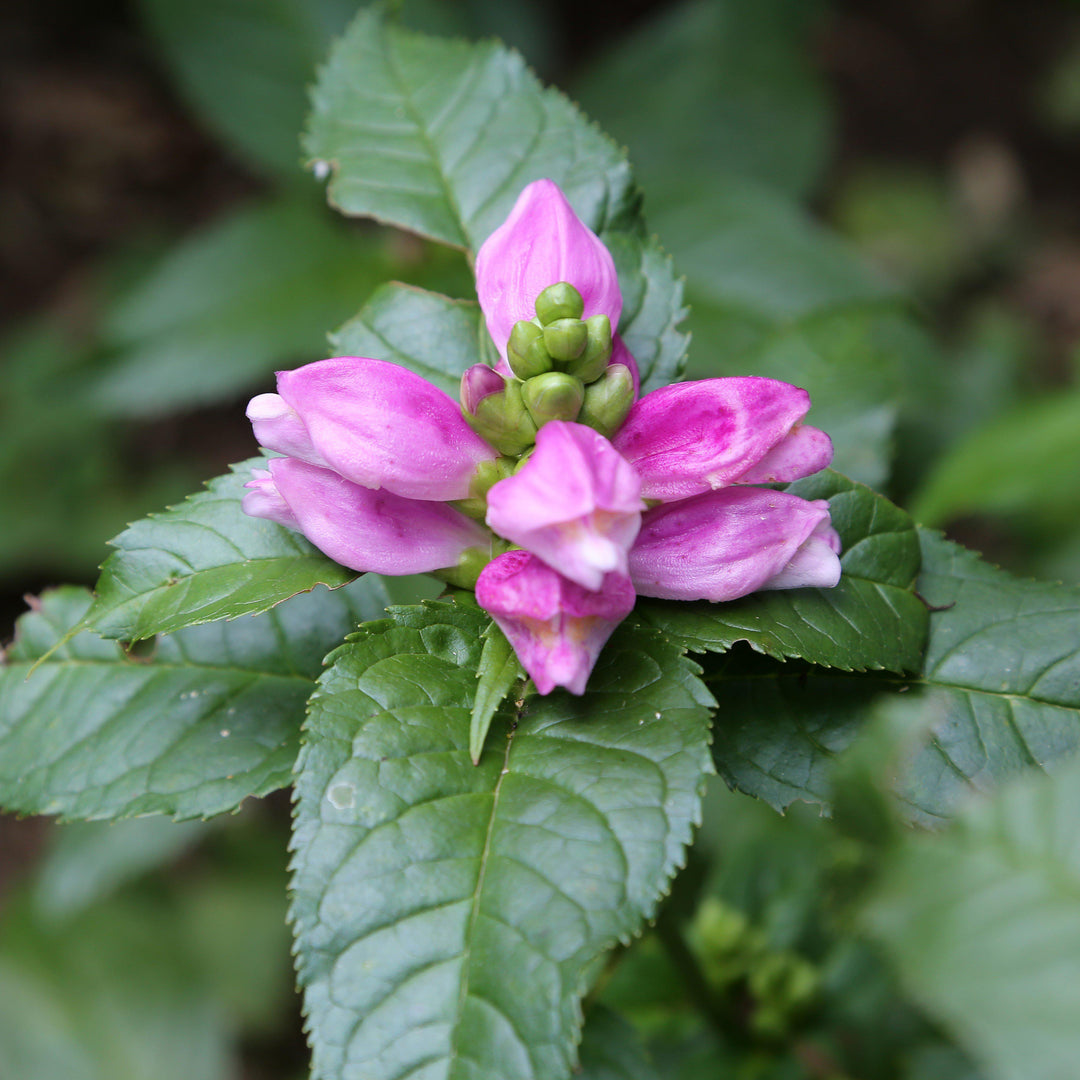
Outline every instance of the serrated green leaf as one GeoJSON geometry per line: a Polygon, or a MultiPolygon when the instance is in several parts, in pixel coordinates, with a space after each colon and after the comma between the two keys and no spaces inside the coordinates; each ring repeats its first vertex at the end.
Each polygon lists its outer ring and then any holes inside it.
{"type": "Polygon", "coordinates": [[[483,634],[484,644],[479,661],[477,673],[478,682],[470,720],[469,753],[474,764],[478,764],[494,714],[516,682],[524,677],[523,670],[509,642],[496,624],[492,621],[483,634]]]}
{"type": "Polygon", "coordinates": [[[293,916],[317,1078],[358,1072],[373,1080],[410,1075],[498,1076],[503,1080],[563,1080],[572,1068],[584,971],[604,948],[638,931],[683,856],[708,770],[707,723],[710,699],[679,650],[652,633],[623,625],[608,645],[582,699],[561,692],[529,699],[514,721],[502,717],[479,767],[468,759],[469,728],[485,614],[464,605],[443,603],[393,610],[393,619],[362,627],[358,638],[338,650],[312,701],[297,777],[293,916]]]}
{"type": "Polygon", "coordinates": [[[888,709],[894,723],[906,722],[915,730],[929,730],[930,738],[897,776],[895,788],[909,816],[928,823],[950,816],[974,791],[987,790],[1009,776],[1032,767],[1046,768],[1080,750],[1080,589],[1020,580],[981,561],[977,556],[928,532],[920,533],[924,561],[916,588],[931,608],[927,651],[918,677],[843,676],[797,665],[779,665],[736,659],[713,674],[711,685],[724,702],[728,721],[718,728],[714,750],[719,770],[730,783],[782,809],[797,799],[828,803],[831,760],[852,742],[873,711],[888,709]]]}
{"type": "Polygon", "coordinates": [[[977,802],[943,833],[912,838],[894,857],[865,914],[864,923],[887,951],[914,997],[984,1063],[993,1080],[1072,1080],[1080,1054],[1080,908],[1076,902],[1080,891],[1080,769],[1074,762],[1050,777],[1027,777],[1000,790],[990,800],[977,802]]]}
{"type": "Polygon", "coordinates": [[[107,637],[135,641],[199,624],[265,611],[289,597],[322,584],[337,588],[358,576],[320,553],[301,535],[269,521],[244,515],[240,501],[252,469],[265,465],[265,459],[254,458],[232,467],[232,472],[207,483],[207,490],[189,497],[185,502],[134,524],[111,542],[118,550],[106,560],[82,627],[107,637]]]}
{"type": "Polygon", "coordinates": [[[689,336],[677,329],[689,310],[683,305],[683,280],[675,276],[671,259],[661,248],[655,236],[644,240],[633,233],[609,232],[603,238],[615,261],[623,302],[619,332],[638,365],[643,393],[677,380],[685,367],[689,336]]]}
{"type": "Polygon", "coordinates": [[[372,586],[363,581],[346,589],[305,594],[260,617],[193,628],[157,640],[149,657],[129,656],[117,643],[82,633],[65,642],[65,634],[80,621],[91,599],[83,589],[67,588],[45,596],[38,609],[21,618],[16,639],[0,669],[0,805],[17,812],[56,814],[68,819],[116,818],[155,812],[183,818],[206,816],[233,809],[248,797],[264,794],[289,784],[304,706],[325,655],[362,619],[378,613],[382,597],[371,597],[372,586]]]}
{"type": "Polygon", "coordinates": [[[847,670],[881,668],[898,671],[919,669],[926,636],[927,608],[911,590],[919,567],[919,542],[915,526],[906,513],[867,488],[828,470],[789,486],[788,490],[807,499],[829,498],[832,521],[843,541],[843,577],[837,588],[787,590],[754,594],[725,604],[639,601],[637,616],[694,651],[724,651],[740,640],[749,642],[755,649],[777,658],[800,657],[815,664],[847,670]]]}
{"type": "Polygon", "coordinates": [[[733,0],[696,0],[662,8],[657,16],[641,24],[627,37],[614,42],[575,87],[582,105],[622,143],[626,145],[652,205],[663,203],[667,190],[680,181],[690,160],[701,174],[711,177],[730,172],[765,182],[793,195],[805,193],[818,178],[827,160],[829,117],[820,74],[812,65],[806,39],[820,7],[815,1],[761,0],[749,4],[733,0]],[[657,92],[627,92],[640,84],[644,72],[658,80],[657,92]]]}
{"type": "Polygon", "coordinates": [[[408,368],[436,385],[456,399],[460,391],[461,377],[466,368],[485,359],[484,351],[489,341],[478,304],[470,301],[454,300],[439,294],[396,283],[389,283],[379,288],[356,316],[330,338],[336,355],[369,357],[389,361],[408,368]]]}
{"type": "Polygon", "coordinates": [[[388,25],[381,8],[361,12],[323,67],[313,95],[313,110],[305,146],[311,158],[331,165],[330,199],[343,213],[370,217],[473,252],[507,215],[522,188],[533,180],[548,177],[560,185],[581,217],[597,232],[626,222],[636,208],[628,165],[616,146],[583,118],[568,100],[552,89],[543,89],[518,55],[493,42],[474,44],[430,38],[388,25]]]}

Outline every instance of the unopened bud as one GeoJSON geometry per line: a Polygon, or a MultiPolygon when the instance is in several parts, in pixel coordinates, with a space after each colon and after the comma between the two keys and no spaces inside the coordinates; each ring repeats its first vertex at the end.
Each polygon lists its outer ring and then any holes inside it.
{"type": "Polygon", "coordinates": [[[584,387],[579,379],[561,372],[550,372],[535,377],[522,384],[522,396],[530,414],[538,427],[552,420],[573,421],[577,419],[584,399],[584,387]]]}
{"type": "Polygon", "coordinates": [[[507,359],[511,369],[518,378],[524,380],[554,369],[554,363],[545,346],[542,329],[533,322],[523,320],[516,323],[511,333],[507,348],[507,359]]]}
{"type": "Polygon", "coordinates": [[[535,308],[537,317],[542,325],[546,326],[557,320],[568,318],[581,319],[584,311],[584,302],[582,296],[574,286],[567,282],[559,282],[544,289],[536,299],[535,308]]]}
{"type": "Polygon", "coordinates": [[[463,410],[463,414],[472,429],[502,454],[515,457],[534,444],[536,432],[536,426],[522,399],[521,383],[505,379],[503,392],[486,395],[478,402],[474,413],[463,410]]]}
{"type": "Polygon", "coordinates": [[[580,357],[567,366],[566,370],[588,384],[601,377],[607,368],[612,352],[612,335],[609,317],[605,314],[595,315],[584,321],[587,334],[587,343],[580,357]]]}
{"type": "Polygon", "coordinates": [[[544,326],[542,333],[546,350],[554,360],[564,362],[575,360],[582,355],[586,347],[588,331],[585,323],[579,319],[563,318],[544,326]]]}
{"type": "Polygon", "coordinates": [[[479,363],[467,368],[462,377],[460,396],[462,406],[466,413],[475,414],[478,405],[485,397],[502,392],[505,388],[505,379],[487,364],[479,363]]]}
{"type": "Polygon", "coordinates": [[[577,422],[589,426],[609,439],[622,426],[634,402],[634,390],[633,377],[628,367],[622,364],[613,364],[607,367],[603,377],[585,387],[583,404],[577,422]]]}

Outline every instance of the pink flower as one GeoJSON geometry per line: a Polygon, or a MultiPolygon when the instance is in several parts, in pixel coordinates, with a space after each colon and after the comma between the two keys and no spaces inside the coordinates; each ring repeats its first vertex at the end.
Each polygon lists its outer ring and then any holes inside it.
{"type": "Polygon", "coordinates": [[[569,579],[588,589],[599,589],[608,573],[627,574],[627,555],[641,524],[640,479],[605,438],[583,425],[556,421],[543,426],[537,434],[536,448],[520,471],[494,485],[488,493],[487,524],[499,535],[531,551],[569,579]]]}
{"type": "Polygon", "coordinates": [[[601,650],[613,631],[633,608],[636,596],[628,578],[615,572],[606,574],[599,589],[589,590],[566,578],[527,551],[512,551],[496,557],[481,573],[476,588],[477,600],[503,630],[540,694],[546,694],[559,685],[578,695],[583,694],[589,676],[601,650]]]}
{"type": "Polygon", "coordinates": [[[487,325],[504,360],[494,369],[476,363],[462,375],[461,408],[441,391],[407,369],[369,358],[336,358],[278,374],[278,392],[253,398],[247,411],[261,445],[282,455],[255,472],[243,502],[246,512],[303,532],[319,549],[351,568],[390,574],[434,572],[456,584],[475,585],[478,601],[500,625],[541,694],[560,686],[580,695],[604,642],[641,596],[723,602],[763,589],[834,586],[840,578],[839,538],[831,526],[827,503],[751,485],[786,483],[827,466],[833,450],[827,434],[802,423],[811,403],[805,390],[769,378],[719,378],[666,386],[640,398],[636,362],[612,332],[623,308],[613,261],[603,243],[576,215],[556,185],[545,180],[528,185],[505,223],[486,240],[477,257],[477,288],[487,325]],[[512,330],[514,370],[505,360],[512,330]]]}
{"type": "Polygon", "coordinates": [[[243,509],[252,516],[263,517],[302,532],[315,546],[336,561],[355,570],[394,575],[424,573],[455,567],[471,548],[490,555],[492,537],[487,530],[444,503],[403,498],[388,491],[362,487],[329,470],[292,458],[269,459],[266,470],[256,470],[243,501],[243,509]]]}
{"type": "Polygon", "coordinates": [[[265,448],[330,469],[352,482],[368,488],[382,488],[408,498],[440,501],[467,498],[478,464],[496,459],[497,452],[473,432],[450,397],[418,375],[397,365],[367,358],[343,357],[312,363],[293,371],[277,373],[277,394],[262,394],[251,401],[247,410],[258,442],[265,448]]]}
{"type": "Polygon", "coordinates": [[[612,443],[635,468],[642,479],[643,498],[673,501],[736,483],[787,482],[820,470],[832,459],[831,441],[822,431],[799,424],[811,405],[807,391],[773,379],[749,377],[709,379],[660,387],[637,401],[612,443]]]}
{"type": "Polygon", "coordinates": [[[839,540],[829,523],[828,503],[821,501],[810,502],[782,492],[744,487],[732,487],[655,507],[645,513],[640,535],[630,555],[630,575],[638,594],[666,599],[728,601],[761,589],[804,586],[833,587],[840,579],[839,540]]]}
{"type": "Polygon", "coordinates": [[[535,318],[535,299],[547,286],[566,281],[578,289],[585,303],[584,317],[607,314],[613,331],[618,325],[623,301],[613,260],[604,243],[580,220],[558,186],[546,178],[525,186],[507,220],[486,239],[476,255],[476,289],[492,340],[505,361],[507,343],[516,322],[535,318]]]}

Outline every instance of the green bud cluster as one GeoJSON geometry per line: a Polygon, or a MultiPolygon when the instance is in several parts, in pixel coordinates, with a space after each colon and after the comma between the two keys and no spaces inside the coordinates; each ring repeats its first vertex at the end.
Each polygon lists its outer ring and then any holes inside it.
{"type": "Polygon", "coordinates": [[[622,373],[613,376],[609,369],[612,346],[612,330],[608,316],[601,314],[584,319],[584,300],[572,283],[560,282],[544,288],[535,301],[536,319],[515,323],[507,348],[509,367],[521,382],[523,403],[537,428],[552,420],[578,421],[609,436],[622,424],[633,400],[633,386],[627,368],[615,368],[622,373]]]}
{"type": "MultiPolygon", "coordinates": [[[[524,465],[534,448],[538,429],[552,420],[582,423],[609,438],[622,426],[634,400],[633,376],[626,365],[610,363],[613,345],[610,319],[604,314],[584,318],[584,300],[576,288],[565,281],[544,288],[535,301],[536,319],[520,321],[514,325],[507,347],[508,362],[514,377],[503,378],[477,364],[466,372],[462,382],[462,414],[471,427],[501,455],[497,460],[479,465],[468,497],[455,503],[460,511],[480,521],[485,518],[488,489],[524,465]]],[[[454,570],[453,582],[470,577],[471,569],[454,570]]]]}

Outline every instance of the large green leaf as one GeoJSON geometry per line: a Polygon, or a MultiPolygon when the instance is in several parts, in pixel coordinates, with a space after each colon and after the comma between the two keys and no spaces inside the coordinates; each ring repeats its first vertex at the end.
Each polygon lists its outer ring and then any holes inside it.
{"type": "Polygon", "coordinates": [[[304,706],[324,657],[360,620],[378,614],[384,600],[373,578],[345,589],[305,594],[258,618],[192,628],[157,640],[149,656],[128,656],[118,643],[83,633],[60,645],[66,632],[78,624],[91,600],[85,590],[69,588],[47,595],[37,610],[24,615],[0,673],[0,804],[10,810],[84,819],[116,818],[154,812],[185,818],[217,814],[289,783],[304,706]]]}
{"type": "Polygon", "coordinates": [[[224,1080],[237,1074],[238,1065],[230,1051],[230,1034],[220,1006],[194,978],[190,961],[174,934],[174,911],[164,903],[126,901],[86,912],[71,922],[47,924],[34,918],[25,901],[7,906],[0,928],[0,1072],[1,1080],[224,1080]]]}
{"type": "Polygon", "coordinates": [[[95,407],[110,415],[155,415],[230,397],[280,369],[326,356],[326,329],[343,321],[379,282],[403,269],[380,233],[361,235],[345,226],[311,193],[275,197],[244,207],[185,240],[149,270],[118,303],[105,322],[103,340],[115,355],[90,392],[95,407]]]}
{"type": "Polygon", "coordinates": [[[183,93],[209,124],[253,163],[266,170],[289,176],[297,173],[301,154],[298,137],[306,106],[306,88],[333,35],[342,31],[356,6],[355,0],[139,0],[137,7],[159,43],[183,93]]]}
{"type": "Polygon", "coordinates": [[[108,637],[136,641],[189,626],[264,611],[297,593],[321,583],[335,588],[358,576],[323,555],[297,533],[269,521],[244,515],[240,501],[252,469],[266,463],[258,457],[235,466],[231,473],[209,482],[207,490],[189,497],[184,503],[135,523],[111,542],[118,550],[105,561],[95,592],[95,600],[84,618],[84,627],[108,637]]]}
{"type": "Polygon", "coordinates": [[[614,41],[575,87],[582,105],[626,146],[652,205],[665,201],[667,191],[680,182],[689,162],[703,175],[734,173],[761,181],[794,195],[804,193],[818,179],[827,160],[829,117],[820,74],[813,69],[805,39],[821,6],[816,0],[695,0],[660,9],[660,15],[642,24],[626,38],[614,41]],[[651,82],[652,90],[627,91],[651,82]]]}
{"type": "Polygon", "coordinates": [[[873,711],[890,710],[897,722],[931,735],[895,781],[908,814],[927,823],[950,815],[973,791],[986,790],[1008,776],[1032,766],[1045,768],[1080,749],[1080,589],[1019,580],[931,533],[922,533],[923,565],[917,588],[932,610],[926,656],[917,677],[845,676],[799,665],[775,665],[738,656],[712,673],[711,685],[725,704],[726,722],[717,731],[715,754],[719,770],[731,783],[782,808],[797,799],[828,803],[829,771],[833,757],[849,745],[873,711]]]}
{"type": "Polygon", "coordinates": [[[554,90],[543,89],[518,55],[493,42],[474,44],[429,38],[388,24],[380,7],[363,11],[333,50],[315,88],[306,148],[312,159],[330,166],[330,200],[346,214],[368,216],[473,252],[506,216],[523,186],[544,176],[558,182],[585,221],[597,232],[628,220],[636,209],[628,165],[616,146],[585,120],[568,100],[554,90]]]}
{"type": "Polygon", "coordinates": [[[698,812],[708,760],[709,697],[678,648],[651,632],[623,626],[607,645],[584,698],[558,692],[499,710],[479,767],[469,760],[470,717],[485,614],[464,604],[443,603],[393,610],[394,618],[365,626],[356,640],[337,651],[313,698],[296,780],[294,917],[316,1077],[497,1076],[506,1080],[562,1080],[570,1074],[580,1019],[578,1001],[588,968],[603,949],[637,932],[680,862],[698,812]]]}
{"type": "Polygon", "coordinates": [[[973,512],[1013,513],[1043,521],[1075,520],[1080,503],[1080,390],[1020,404],[971,432],[938,461],[915,499],[914,512],[926,523],[934,526],[973,512]]]}
{"type": "Polygon", "coordinates": [[[638,616],[694,651],[723,651],[744,640],[760,651],[778,658],[799,657],[815,664],[847,670],[874,668],[902,671],[918,669],[926,636],[927,609],[912,590],[919,565],[919,542],[915,526],[907,514],[874,492],[835,473],[827,471],[789,486],[788,490],[807,499],[829,499],[832,521],[843,542],[843,578],[835,589],[806,589],[763,592],[723,604],[651,601],[638,604],[638,616]]]}
{"type": "Polygon", "coordinates": [[[865,923],[885,948],[913,995],[983,1062],[993,1080],[1073,1080],[1080,1057],[1080,859],[1080,768],[1074,763],[1047,777],[1029,777],[1001,789],[991,800],[977,802],[948,829],[937,835],[911,838],[892,859],[866,914],[865,923]]]}

